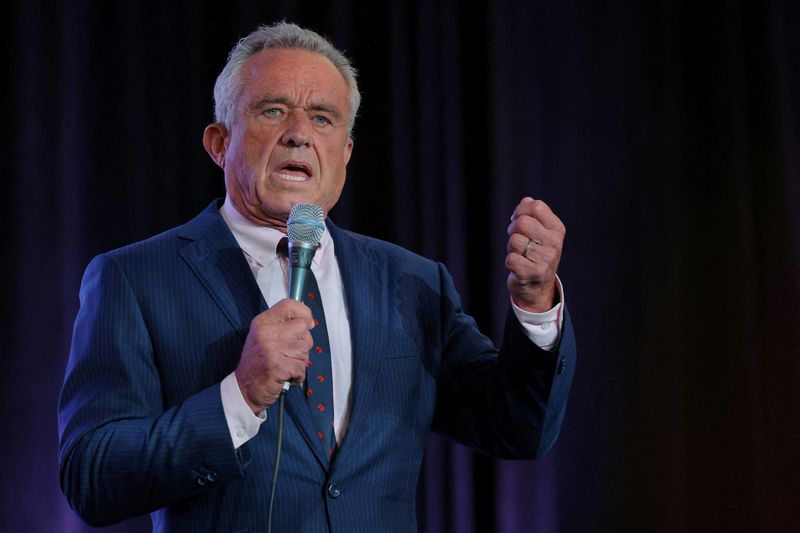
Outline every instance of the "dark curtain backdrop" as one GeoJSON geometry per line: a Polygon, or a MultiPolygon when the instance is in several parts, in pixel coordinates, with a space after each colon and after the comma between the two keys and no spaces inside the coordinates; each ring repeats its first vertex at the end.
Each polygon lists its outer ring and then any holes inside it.
{"type": "MultiPolygon", "coordinates": [[[[260,23],[286,18],[325,33],[356,62],[364,97],[346,192],[332,215],[340,225],[398,243],[449,265],[468,309],[496,339],[507,305],[503,264],[508,216],[524,194],[546,199],[569,228],[560,272],[577,331],[580,361],[561,438],[549,456],[537,462],[498,462],[432,435],[419,489],[419,524],[423,532],[772,532],[796,530],[800,500],[800,45],[800,4],[792,0],[714,3],[669,0],[544,2],[369,1],[315,2],[115,2],[7,0],[0,23],[2,71],[3,262],[0,473],[0,530],[12,532],[88,531],[70,511],[58,487],[56,403],[66,361],[82,271],[92,256],[180,224],[224,193],[222,175],[201,148],[202,130],[211,119],[213,82],[232,44],[260,23]]],[[[117,532],[149,531],[146,516],[108,529],[117,532]]]]}

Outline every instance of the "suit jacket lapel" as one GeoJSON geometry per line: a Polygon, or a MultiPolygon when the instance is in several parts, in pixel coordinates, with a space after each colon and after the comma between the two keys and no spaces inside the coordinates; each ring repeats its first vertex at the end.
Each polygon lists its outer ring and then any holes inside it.
{"type": "Polygon", "coordinates": [[[328,227],[335,244],[336,256],[342,277],[350,324],[353,366],[350,412],[348,429],[337,456],[337,462],[350,453],[357,453],[358,436],[367,421],[371,398],[384,354],[382,348],[382,339],[385,334],[390,310],[388,271],[386,265],[373,256],[370,249],[362,245],[351,235],[332,224],[329,219],[328,227]]]}
{"type": "Polygon", "coordinates": [[[200,280],[242,339],[246,338],[252,318],[260,312],[266,309],[266,305],[249,267],[238,244],[219,213],[216,200],[210,206],[194,219],[183,226],[178,233],[179,237],[189,242],[179,250],[180,254],[200,280]]]}

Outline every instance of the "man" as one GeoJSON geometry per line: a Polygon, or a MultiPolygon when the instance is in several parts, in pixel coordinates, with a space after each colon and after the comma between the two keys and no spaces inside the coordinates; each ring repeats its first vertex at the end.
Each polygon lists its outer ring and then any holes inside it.
{"type": "Polygon", "coordinates": [[[281,459],[272,520],[275,531],[416,531],[415,492],[427,432],[432,429],[485,453],[508,458],[535,458],[548,450],[557,437],[574,369],[574,340],[556,276],[565,227],[543,202],[524,198],[513,212],[508,244],[508,287],[512,303],[500,353],[462,311],[450,277],[442,266],[390,244],[339,229],[329,219],[312,267],[323,308],[313,314],[307,305],[287,298],[286,261],[278,251],[294,203],[314,203],[327,214],[339,198],[353,147],[351,132],[360,101],[354,71],[346,59],[319,35],[287,23],[260,28],[236,45],[215,85],[216,121],[205,130],[203,145],[225,174],[227,196],[186,224],[153,238],[94,258],[84,276],[71,353],[59,406],[61,485],[73,508],[89,523],[100,526],[150,511],[156,531],[266,531],[279,420],[276,402],[285,382],[289,382],[281,459]],[[329,398],[317,400],[322,384],[332,385],[329,398]],[[328,416],[327,428],[318,426],[320,416],[328,416]],[[330,364],[323,376],[314,365],[330,364]]]}

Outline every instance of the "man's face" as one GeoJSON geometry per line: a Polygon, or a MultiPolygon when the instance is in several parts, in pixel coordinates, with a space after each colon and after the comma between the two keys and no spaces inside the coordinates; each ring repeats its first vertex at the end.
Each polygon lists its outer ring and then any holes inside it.
{"type": "Polygon", "coordinates": [[[260,224],[283,228],[291,208],[296,203],[311,203],[319,205],[326,215],[338,200],[345,182],[347,164],[354,145],[348,134],[348,88],[343,77],[329,60],[320,55],[306,51],[290,49],[266,49],[250,57],[240,71],[242,84],[237,100],[236,117],[229,131],[221,129],[224,140],[221,158],[214,158],[224,170],[227,190],[232,202],[245,217],[260,224]]]}

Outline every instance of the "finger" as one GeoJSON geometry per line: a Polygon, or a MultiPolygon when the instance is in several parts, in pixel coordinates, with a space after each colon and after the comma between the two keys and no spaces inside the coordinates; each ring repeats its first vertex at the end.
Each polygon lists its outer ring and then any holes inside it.
{"type": "Polygon", "coordinates": [[[253,376],[256,381],[267,379],[274,382],[281,383],[288,381],[296,383],[301,383],[304,379],[308,359],[307,354],[307,350],[288,349],[284,347],[281,351],[265,353],[262,357],[257,358],[252,365],[255,370],[253,376]]]}
{"type": "Polygon", "coordinates": [[[536,253],[530,249],[525,252],[524,256],[522,253],[516,254],[509,254],[508,257],[518,265],[517,269],[522,268],[529,268],[531,264],[537,264],[541,262],[536,253]]]}
{"type": "Polygon", "coordinates": [[[532,244],[526,254],[510,253],[506,256],[506,267],[510,270],[512,270],[522,278],[538,277],[539,274],[550,273],[555,274],[560,258],[558,250],[546,247],[536,247],[532,244]]]}
{"type": "Polygon", "coordinates": [[[313,340],[309,339],[295,339],[297,340],[288,341],[281,352],[285,357],[305,362],[307,361],[309,352],[313,347],[313,340]]]}
{"type": "Polygon", "coordinates": [[[527,259],[517,254],[510,254],[506,257],[505,266],[508,271],[514,274],[521,283],[539,283],[548,278],[549,267],[543,262],[535,260],[527,259]]]}
{"type": "Polygon", "coordinates": [[[522,215],[510,223],[507,229],[509,237],[516,233],[521,235],[525,240],[530,239],[540,245],[546,242],[553,240],[553,235],[558,233],[553,230],[548,229],[538,220],[527,215],[522,215]]]}
{"type": "Polygon", "coordinates": [[[287,298],[280,301],[276,304],[258,315],[254,318],[254,322],[263,325],[269,325],[280,324],[291,321],[296,320],[305,322],[309,330],[314,327],[311,311],[304,303],[287,298]]]}
{"type": "Polygon", "coordinates": [[[532,239],[520,233],[512,233],[507,244],[507,253],[520,255],[524,257],[529,253],[532,252],[532,248],[537,244],[532,239]]]}
{"type": "Polygon", "coordinates": [[[516,233],[521,234],[524,238],[529,239],[536,245],[540,246],[560,248],[563,242],[565,234],[563,231],[546,228],[540,221],[529,216],[523,215],[514,220],[509,226],[508,233],[510,236],[516,233]]]}
{"type": "Polygon", "coordinates": [[[513,252],[508,254],[507,257],[515,260],[515,264],[524,268],[531,263],[541,265],[545,268],[551,269],[554,273],[557,268],[560,258],[560,248],[554,247],[537,245],[532,241],[527,250],[523,248],[520,253],[513,252]]]}
{"type": "Polygon", "coordinates": [[[525,197],[518,203],[513,212],[511,219],[512,221],[517,218],[524,215],[528,216],[532,216],[536,211],[545,208],[549,211],[549,207],[541,200],[537,200],[531,197],[525,197]]]}
{"type": "Polygon", "coordinates": [[[511,218],[512,222],[517,218],[526,215],[539,221],[545,227],[549,229],[559,230],[563,228],[563,224],[544,201],[526,197],[517,205],[511,218]]]}
{"type": "Polygon", "coordinates": [[[507,233],[509,236],[515,233],[525,234],[526,233],[523,229],[523,225],[531,231],[535,225],[544,229],[544,227],[539,221],[528,215],[520,215],[518,216],[514,216],[507,228],[507,233]]]}
{"type": "Polygon", "coordinates": [[[305,381],[307,366],[306,362],[298,361],[293,361],[294,365],[287,365],[286,370],[287,371],[284,378],[277,380],[281,384],[287,381],[293,384],[301,384],[305,381]]]}
{"type": "Polygon", "coordinates": [[[250,335],[254,336],[259,345],[266,346],[275,346],[291,342],[304,341],[311,339],[309,324],[302,320],[290,320],[278,323],[271,323],[255,319],[250,330],[250,335]]]}

